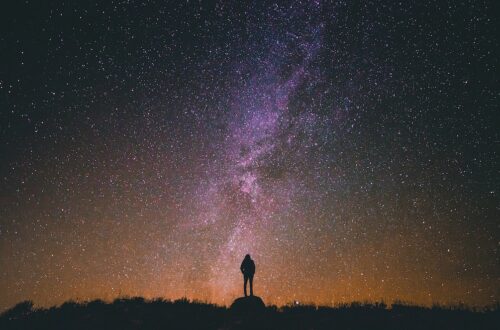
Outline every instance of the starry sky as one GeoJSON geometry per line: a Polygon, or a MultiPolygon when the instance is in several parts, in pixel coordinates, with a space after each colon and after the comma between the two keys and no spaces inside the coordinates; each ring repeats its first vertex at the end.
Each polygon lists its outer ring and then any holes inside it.
{"type": "Polygon", "coordinates": [[[40,306],[59,304],[67,300],[110,299],[120,296],[133,296],[199,299],[226,305],[242,294],[241,259],[249,252],[256,262],[255,291],[267,303],[280,305],[295,301],[329,305],[356,300],[403,300],[421,304],[462,302],[479,307],[500,299],[499,69],[499,24],[491,1],[226,1],[52,1],[8,1],[0,16],[0,311],[28,298],[40,306]]]}

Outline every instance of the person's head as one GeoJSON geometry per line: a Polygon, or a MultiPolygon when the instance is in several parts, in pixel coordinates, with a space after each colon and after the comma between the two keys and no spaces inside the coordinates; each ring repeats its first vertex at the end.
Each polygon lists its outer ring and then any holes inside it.
{"type": "Polygon", "coordinates": [[[249,254],[248,253],[245,257],[246,260],[251,259],[251,258],[249,254]]]}

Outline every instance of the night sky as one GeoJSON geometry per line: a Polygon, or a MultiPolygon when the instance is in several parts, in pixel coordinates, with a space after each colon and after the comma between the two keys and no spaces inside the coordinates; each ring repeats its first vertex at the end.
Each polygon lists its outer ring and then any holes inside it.
{"type": "Polygon", "coordinates": [[[238,266],[248,252],[256,262],[255,291],[268,304],[284,304],[295,301],[328,305],[353,301],[403,300],[419,304],[462,302],[479,307],[500,300],[499,47],[499,25],[492,1],[303,1],[284,3],[257,1],[103,1],[12,1],[1,4],[0,32],[0,311],[28,298],[40,306],[59,304],[67,300],[113,299],[119,296],[133,296],[199,299],[226,305],[242,294],[243,279],[238,266]]]}

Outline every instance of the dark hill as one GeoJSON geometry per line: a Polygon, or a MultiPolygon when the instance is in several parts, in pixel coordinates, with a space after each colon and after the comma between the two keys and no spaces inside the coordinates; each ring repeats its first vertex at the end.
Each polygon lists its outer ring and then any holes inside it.
{"type": "Polygon", "coordinates": [[[100,300],[83,303],[67,302],[57,307],[34,309],[31,302],[23,302],[0,315],[0,330],[18,329],[187,329],[327,329],[482,329],[500,329],[500,309],[497,307],[480,311],[457,307],[441,307],[427,308],[402,304],[393,304],[390,309],[384,304],[364,304],[356,303],[334,307],[299,306],[265,307],[261,299],[257,297],[236,300],[230,309],[210,304],[183,299],[174,301],[159,299],[146,301],[142,298],[118,299],[109,304],[100,300]]]}

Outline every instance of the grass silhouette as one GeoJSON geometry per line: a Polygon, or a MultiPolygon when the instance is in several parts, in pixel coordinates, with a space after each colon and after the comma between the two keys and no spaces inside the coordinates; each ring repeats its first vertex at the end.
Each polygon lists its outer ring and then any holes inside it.
{"type": "Polygon", "coordinates": [[[383,303],[362,303],[356,302],[329,307],[323,306],[290,304],[282,307],[268,306],[262,314],[242,319],[232,315],[231,310],[225,307],[207,303],[182,299],[173,301],[159,298],[147,301],[143,297],[119,298],[109,303],[100,300],[78,303],[71,300],[60,305],[48,308],[34,308],[32,301],[23,301],[0,315],[0,329],[175,329],[348,329],[500,329],[500,309],[498,304],[489,308],[475,309],[461,305],[424,307],[397,302],[389,306],[383,303]]]}

